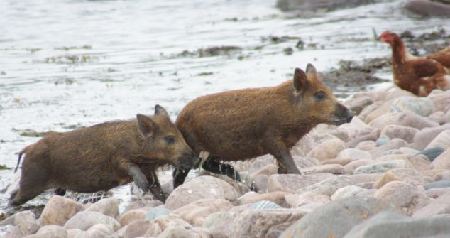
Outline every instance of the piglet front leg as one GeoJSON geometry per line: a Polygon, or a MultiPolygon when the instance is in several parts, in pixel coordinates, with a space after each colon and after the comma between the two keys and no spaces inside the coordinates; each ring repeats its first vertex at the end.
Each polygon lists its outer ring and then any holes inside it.
{"type": "Polygon", "coordinates": [[[132,165],[134,164],[128,166],[128,173],[133,179],[133,180],[138,187],[138,188],[142,189],[144,193],[147,193],[149,189],[149,184],[147,179],[145,175],[140,168],[136,165],[132,165]]]}

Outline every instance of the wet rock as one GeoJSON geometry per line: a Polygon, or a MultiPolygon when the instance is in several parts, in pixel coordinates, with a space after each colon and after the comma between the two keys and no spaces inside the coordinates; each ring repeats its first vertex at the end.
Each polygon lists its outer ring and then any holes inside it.
{"type": "Polygon", "coordinates": [[[316,166],[302,169],[304,170],[301,171],[306,174],[317,173],[324,173],[339,174],[343,174],[344,172],[344,168],[342,165],[338,164],[326,164],[324,165],[316,166]]]}
{"type": "MultiPolygon", "coordinates": [[[[154,229],[155,226],[157,226],[159,230],[159,227],[154,222],[146,220],[135,220],[127,225],[124,234],[124,238],[133,238],[138,237],[145,236],[149,229],[154,229]]],[[[158,230],[160,231],[156,233],[160,233],[162,231],[158,230]]]]}
{"type": "Polygon", "coordinates": [[[147,208],[152,207],[163,205],[162,201],[156,200],[140,199],[136,199],[136,200],[129,202],[129,203],[124,210],[124,212],[131,210],[136,209],[147,207],[147,208]]]}
{"type": "Polygon", "coordinates": [[[351,110],[353,114],[353,115],[357,116],[364,108],[372,104],[373,103],[373,99],[369,96],[361,96],[359,97],[355,97],[345,101],[345,106],[351,110]]]}
{"type": "Polygon", "coordinates": [[[69,229],[65,230],[67,231],[67,238],[80,238],[85,237],[87,236],[87,232],[79,229],[69,229]]]}
{"type": "MultiPolygon", "coordinates": [[[[294,161],[297,167],[301,170],[301,168],[305,168],[309,167],[316,166],[320,165],[320,161],[315,158],[311,157],[303,156],[293,156],[294,161]]],[[[278,169],[278,166],[277,167],[278,169]]],[[[278,174],[278,171],[277,172],[278,174]]]]}
{"type": "Polygon", "coordinates": [[[342,124],[344,125],[339,126],[337,130],[340,131],[344,132],[348,135],[350,140],[358,139],[364,135],[370,134],[375,129],[368,125],[358,117],[354,117],[350,123],[342,124]]]}
{"type": "Polygon", "coordinates": [[[359,167],[355,169],[353,173],[355,174],[376,173],[383,173],[391,169],[396,168],[405,168],[412,167],[407,161],[398,159],[396,160],[375,162],[368,165],[362,166],[359,167]]]}
{"type": "Polygon", "coordinates": [[[300,207],[308,205],[310,208],[312,204],[313,205],[317,207],[325,204],[329,202],[330,201],[330,197],[326,195],[314,193],[315,192],[303,192],[305,193],[297,194],[287,194],[285,197],[286,201],[290,207],[295,208],[300,208],[300,207]]]}
{"type": "Polygon", "coordinates": [[[87,237],[92,238],[102,238],[106,237],[111,238],[119,238],[118,236],[114,234],[114,230],[109,226],[102,224],[98,224],[94,225],[87,230],[87,237]]]}
{"type": "Polygon", "coordinates": [[[339,152],[345,149],[345,144],[342,140],[338,139],[331,139],[323,142],[312,149],[308,154],[309,157],[312,157],[317,159],[320,161],[324,161],[329,159],[336,158],[339,152]]]}
{"type": "Polygon", "coordinates": [[[381,136],[385,136],[391,139],[395,138],[399,138],[404,140],[410,143],[413,141],[415,134],[419,131],[416,129],[411,127],[394,125],[388,125],[382,129],[380,137],[381,136]]]}
{"type": "Polygon", "coordinates": [[[434,105],[432,100],[426,97],[416,97],[411,96],[407,97],[400,97],[393,100],[391,104],[391,112],[405,112],[407,111],[415,113],[421,116],[426,117],[430,115],[434,110],[434,105]]]}
{"type": "Polygon", "coordinates": [[[430,142],[425,149],[434,148],[439,147],[445,149],[450,148],[450,128],[449,130],[445,130],[440,133],[430,142]]]}
{"type": "Polygon", "coordinates": [[[231,201],[236,200],[239,196],[238,192],[231,185],[220,179],[210,176],[199,176],[181,185],[174,190],[169,196],[166,201],[165,206],[170,209],[176,209],[192,202],[196,201],[200,199],[226,199],[231,201]]]}
{"type": "Polygon", "coordinates": [[[423,155],[418,154],[414,156],[408,156],[406,160],[410,162],[412,165],[412,167],[421,173],[426,173],[430,170],[432,169],[431,162],[423,155]]]}
{"type": "Polygon", "coordinates": [[[427,202],[427,196],[421,188],[403,181],[393,181],[386,184],[374,193],[374,197],[386,203],[394,206],[400,209],[410,215],[415,209],[425,206],[427,202]]]}
{"type": "Polygon", "coordinates": [[[447,125],[437,126],[439,127],[426,128],[416,133],[416,134],[413,140],[413,147],[417,149],[422,150],[429,145],[431,141],[443,131],[449,129],[450,129],[450,124],[445,124],[447,125]]]}
{"type": "Polygon", "coordinates": [[[269,176],[265,175],[259,175],[255,177],[252,182],[254,187],[256,190],[256,191],[260,193],[264,193],[268,191],[268,184],[269,176]]]}
{"type": "Polygon", "coordinates": [[[267,234],[271,227],[275,227],[279,225],[288,223],[292,224],[303,217],[305,215],[303,212],[293,209],[284,209],[262,210],[255,210],[246,210],[239,214],[235,219],[232,226],[231,230],[232,234],[231,237],[267,237],[267,234]]]}
{"type": "Polygon", "coordinates": [[[431,164],[434,169],[441,169],[446,170],[450,169],[450,149],[447,149],[446,151],[441,154],[435,159],[433,161],[431,164]]]}
{"type": "Polygon", "coordinates": [[[63,225],[75,214],[83,209],[83,205],[75,201],[61,196],[55,195],[48,201],[39,219],[42,226],[43,225],[63,225]]]}
{"type": "Polygon", "coordinates": [[[372,159],[371,155],[369,152],[356,148],[346,148],[339,153],[337,157],[339,159],[349,159],[352,161],[358,160],[361,159],[372,159]]]}
{"type": "Polygon", "coordinates": [[[356,174],[354,175],[341,175],[334,177],[329,178],[300,190],[296,193],[303,193],[301,192],[311,191],[315,193],[330,196],[334,194],[338,190],[336,189],[342,188],[349,185],[353,185],[364,186],[364,188],[370,188],[372,183],[378,179],[382,174],[356,174]]]}
{"type": "Polygon", "coordinates": [[[335,158],[337,159],[332,159],[324,161],[322,164],[324,165],[335,164],[339,165],[344,166],[349,163],[353,161],[349,158],[345,158],[341,159],[335,158]]]}
{"type": "Polygon", "coordinates": [[[424,184],[424,180],[421,174],[418,173],[415,169],[405,168],[396,168],[390,170],[383,174],[383,176],[376,181],[374,185],[374,187],[378,189],[382,187],[386,184],[393,181],[403,181],[417,186],[418,185],[422,185],[424,184]]]}
{"type": "Polygon", "coordinates": [[[386,144],[382,144],[370,151],[371,154],[373,159],[379,160],[379,157],[391,154],[393,154],[392,152],[401,148],[407,146],[407,142],[401,139],[396,138],[391,140],[388,139],[386,144]]]}
{"type": "Polygon", "coordinates": [[[287,192],[293,193],[299,189],[306,187],[306,186],[314,184],[323,180],[334,176],[333,174],[325,173],[323,174],[297,175],[298,174],[276,174],[269,177],[268,186],[268,192],[282,191],[287,192]]]}
{"type": "Polygon", "coordinates": [[[349,185],[342,188],[337,189],[335,193],[331,196],[331,200],[336,200],[341,199],[350,198],[358,196],[365,197],[369,197],[371,194],[368,189],[362,188],[358,186],[354,185],[349,185]]]}
{"type": "Polygon", "coordinates": [[[98,224],[103,224],[107,226],[110,226],[113,230],[117,230],[120,226],[120,224],[113,218],[109,216],[107,216],[99,212],[85,211],[81,211],[83,212],[79,212],[71,218],[66,222],[65,227],[67,229],[80,229],[85,231],[87,230],[92,226],[98,224]]]}
{"type": "Polygon", "coordinates": [[[394,125],[407,126],[415,128],[420,130],[429,127],[435,127],[440,125],[428,118],[423,117],[411,112],[390,112],[392,113],[387,113],[375,119],[369,123],[370,126],[381,129],[388,125],[394,125]]]}
{"type": "Polygon", "coordinates": [[[0,231],[4,238],[21,238],[24,236],[21,231],[17,226],[7,225],[0,228],[0,231]]]}
{"type": "Polygon", "coordinates": [[[191,224],[195,226],[202,226],[205,219],[210,213],[216,212],[225,211],[229,209],[234,206],[228,201],[223,199],[202,199],[189,204],[179,208],[173,211],[172,214],[178,216],[191,224]]]}
{"type": "Polygon", "coordinates": [[[116,198],[110,197],[112,198],[106,198],[102,199],[95,203],[90,205],[85,211],[92,211],[99,212],[103,214],[114,218],[118,216],[119,212],[119,200],[116,198]]]}
{"type": "Polygon", "coordinates": [[[205,228],[212,237],[217,238],[229,238],[231,234],[230,233],[230,221],[234,221],[235,215],[230,212],[217,212],[209,215],[205,220],[203,224],[203,228],[205,228]]]}
{"type": "Polygon", "coordinates": [[[57,225],[48,225],[41,227],[37,233],[33,235],[26,237],[33,238],[66,238],[67,236],[67,232],[65,228],[61,226],[57,225]]]}
{"type": "Polygon", "coordinates": [[[441,125],[447,123],[448,121],[444,112],[438,111],[440,112],[435,112],[430,115],[429,116],[430,119],[436,122],[441,125]]]}
{"type": "Polygon", "coordinates": [[[121,226],[125,226],[134,221],[139,220],[145,220],[147,211],[147,209],[132,209],[134,210],[130,210],[120,215],[119,219],[118,220],[121,225],[121,226]]]}
{"type": "Polygon", "coordinates": [[[381,237],[387,238],[408,237],[412,238],[429,237],[442,238],[450,236],[450,228],[448,225],[450,221],[450,216],[444,215],[422,218],[412,218],[393,212],[383,212],[354,227],[344,238],[358,238],[381,237]]]}
{"type": "Polygon", "coordinates": [[[434,181],[436,182],[429,183],[425,185],[425,189],[429,189],[442,188],[449,188],[450,186],[450,180],[440,180],[438,181],[434,181]]]}
{"type": "Polygon", "coordinates": [[[425,156],[426,156],[429,161],[433,161],[445,151],[445,149],[438,147],[434,147],[426,149],[425,149],[417,154],[421,154],[425,156]]]}
{"type": "Polygon", "coordinates": [[[207,237],[207,233],[201,231],[199,232],[193,229],[188,228],[184,227],[169,227],[163,231],[163,232],[156,237],[161,238],[198,238],[207,237]]]}
{"type": "Polygon", "coordinates": [[[251,173],[250,177],[253,178],[259,175],[265,175],[270,176],[270,175],[278,173],[278,166],[274,164],[269,164],[267,165],[252,173],[251,173]]]}
{"type": "Polygon", "coordinates": [[[449,17],[450,15],[450,5],[428,0],[410,0],[404,5],[405,9],[409,11],[422,16],[433,17],[433,16],[438,17],[449,17]]]}
{"type": "Polygon", "coordinates": [[[263,210],[279,209],[283,208],[282,207],[275,203],[271,201],[266,200],[262,200],[248,205],[248,209],[263,210]]]}
{"type": "Polygon", "coordinates": [[[413,215],[413,217],[417,217],[424,218],[436,215],[443,214],[450,214],[450,193],[448,192],[433,200],[432,200],[425,206],[417,210],[413,215]]]}
{"type": "Polygon", "coordinates": [[[344,172],[347,174],[353,174],[355,169],[357,169],[359,167],[365,166],[370,164],[374,162],[373,161],[369,159],[362,159],[354,161],[353,161],[344,166],[344,172]]]}
{"type": "Polygon", "coordinates": [[[280,191],[275,191],[277,192],[265,193],[261,193],[249,192],[245,194],[239,198],[240,203],[243,204],[254,203],[259,201],[266,200],[271,201],[281,206],[283,206],[286,204],[285,197],[287,193],[280,191]]]}
{"type": "Polygon", "coordinates": [[[335,200],[308,214],[288,228],[280,237],[282,238],[299,237],[312,237],[319,238],[342,237],[356,225],[380,211],[389,208],[386,205],[378,200],[370,198],[349,198],[347,199],[335,200]]]}
{"type": "Polygon", "coordinates": [[[168,215],[170,212],[165,206],[161,205],[162,206],[153,207],[155,208],[150,208],[146,214],[145,217],[147,220],[153,220],[158,218],[164,216],[168,215]]]}
{"type": "Polygon", "coordinates": [[[0,226],[3,226],[10,225],[18,227],[22,234],[25,235],[29,235],[34,233],[38,230],[40,226],[38,221],[35,218],[35,216],[33,212],[29,211],[21,211],[11,216],[0,222],[0,226]]]}

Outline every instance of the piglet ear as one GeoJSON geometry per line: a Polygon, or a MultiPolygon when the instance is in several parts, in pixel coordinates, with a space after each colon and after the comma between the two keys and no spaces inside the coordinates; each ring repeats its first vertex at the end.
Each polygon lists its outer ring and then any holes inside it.
{"type": "Polygon", "coordinates": [[[169,114],[168,113],[163,107],[158,104],[156,104],[155,107],[155,115],[162,115],[168,117],[169,117],[169,114]]]}
{"type": "Polygon", "coordinates": [[[317,72],[316,68],[310,63],[308,63],[306,68],[306,72],[307,78],[309,81],[314,81],[318,79],[317,72]]]}
{"type": "Polygon", "coordinates": [[[146,138],[154,136],[155,133],[158,128],[157,124],[149,117],[142,114],[137,114],[136,116],[138,125],[138,129],[140,133],[143,138],[146,138]]]}
{"type": "Polygon", "coordinates": [[[299,68],[295,68],[294,76],[293,79],[293,83],[294,89],[298,92],[299,92],[306,89],[308,86],[308,82],[307,77],[304,71],[299,68]]]}

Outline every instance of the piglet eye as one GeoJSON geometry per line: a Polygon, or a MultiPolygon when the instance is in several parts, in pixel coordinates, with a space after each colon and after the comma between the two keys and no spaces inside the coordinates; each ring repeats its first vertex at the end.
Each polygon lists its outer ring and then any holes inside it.
{"type": "Polygon", "coordinates": [[[320,92],[316,92],[314,95],[314,98],[318,101],[320,101],[324,99],[325,99],[326,95],[325,92],[321,91],[318,91],[320,92]]]}
{"type": "Polygon", "coordinates": [[[171,145],[175,143],[175,137],[173,136],[165,136],[164,139],[167,144],[171,145]]]}

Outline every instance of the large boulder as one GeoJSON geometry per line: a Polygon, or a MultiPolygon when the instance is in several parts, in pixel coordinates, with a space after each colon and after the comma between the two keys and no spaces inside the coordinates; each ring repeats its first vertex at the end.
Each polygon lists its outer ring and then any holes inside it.
{"type": "Polygon", "coordinates": [[[412,238],[442,238],[450,236],[450,215],[443,215],[424,218],[412,218],[392,212],[382,212],[360,224],[354,227],[344,238],[378,238],[376,237],[391,238],[405,237],[412,238]]]}
{"type": "Polygon", "coordinates": [[[437,16],[438,17],[449,17],[450,15],[450,4],[446,4],[435,1],[427,0],[410,0],[404,5],[405,9],[416,14],[429,17],[437,16]]]}
{"type": "Polygon", "coordinates": [[[67,229],[78,229],[86,231],[87,230],[92,226],[98,224],[103,224],[107,226],[110,226],[113,230],[117,230],[120,226],[120,223],[118,222],[113,218],[109,216],[107,216],[99,212],[85,211],[83,211],[78,213],[71,218],[66,222],[65,227],[67,229]]]}
{"type": "Polygon", "coordinates": [[[58,225],[63,226],[66,222],[68,220],[75,214],[83,209],[83,205],[75,201],[61,196],[55,195],[48,201],[39,219],[42,226],[43,225],[58,225]]]}
{"type": "Polygon", "coordinates": [[[441,148],[445,149],[450,148],[450,128],[449,130],[445,130],[440,133],[429,143],[425,149],[436,148],[441,148]]]}
{"type": "Polygon", "coordinates": [[[417,210],[413,215],[415,217],[429,217],[434,215],[445,214],[450,214],[450,192],[448,192],[431,201],[430,202],[430,203],[423,207],[417,210]]]}
{"type": "Polygon", "coordinates": [[[225,211],[229,209],[234,206],[227,200],[223,199],[202,199],[197,201],[196,201],[179,208],[173,211],[172,214],[178,216],[191,224],[195,226],[202,226],[205,219],[210,213],[216,212],[225,211]]]}
{"type": "Polygon", "coordinates": [[[374,197],[388,204],[392,205],[405,213],[410,214],[416,209],[427,205],[428,199],[422,187],[416,186],[406,182],[400,181],[393,181],[386,184],[374,193],[374,197]]]}
{"type": "Polygon", "coordinates": [[[131,210],[125,212],[119,216],[118,220],[121,225],[121,226],[125,226],[134,221],[139,220],[145,220],[146,216],[147,211],[148,213],[148,208],[143,208],[139,209],[135,209],[131,210]]]}
{"type": "Polygon", "coordinates": [[[118,235],[114,234],[114,231],[111,226],[109,226],[102,224],[96,224],[89,228],[86,233],[87,235],[84,237],[93,238],[106,238],[104,237],[111,238],[119,238],[118,235]]]}
{"type": "Polygon", "coordinates": [[[285,228],[302,218],[306,214],[300,210],[292,209],[265,209],[261,210],[257,209],[249,209],[251,210],[246,210],[239,214],[235,219],[233,223],[232,229],[232,233],[231,237],[268,237],[270,233],[271,237],[278,237],[285,228]],[[281,226],[284,229],[276,229],[281,226]]]}
{"type": "Polygon", "coordinates": [[[344,8],[355,7],[361,5],[368,4],[374,2],[373,0],[277,0],[277,7],[284,11],[296,10],[309,11],[314,11],[323,9],[332,10],[339,8],[344,8]]]}
{"type": "Polygon", "coordinates": [[[298,190],[319,182],[325,179],[330,178],[336,176],[329,173],[319,173],[317,174],[302,175],[294,174],[276,174],[269,177],[268,186],[268,191],[270,192],[281,191],[293,193],[298,190]]]}
{"type": "Polygon", "coordinates": [[[37,233],[26,237],[31,238],[66,238],[68,234],[67,233],[66,229],[64,229],[64,227],[57,225],[48,225],[41,227],[37,233]]]}
{"type": "Polygon", "coordinates": [[[105,215],[110,216],[114,218],[118,216],[119,212],[119,200],[116,198],[110,197],[112,198],[105,198],[100,200],[95,203],[91,204],[85,211],[94,211],[99,212],[105,215]]]}
{"type": "Polygon", "coordinates": [[[339,139],[335,138],[333,139],[328,139],[317,145],[308,153],[308,157],[312,157],[318,159],[319,161],[323,161],[331,159],[336,158],[340,151],[341,151],[346,148],[345,147],[345,142],[339,139]]]}
{"type": "Polygon", "coordinates": [[[412,127],[420,130],[424,128],[431,127],[439,126],[438,123],[428,118],[419,115],[412,112],[395,112],[387,113],[375,119],[369,123],[369,125],[376,128],[381,129],[388,125],[396,125],[412,127]]]}
{"type": "Polygon", "coordinates": [[[417,132],[413,140],[413,147],[420,150],[424,149],[427,145],[429,145],[431,141],[443,131],[450,129],[450,124],[446,124],[444,125],[435,127],[427,128],[417,132]]]}
{"type": "Polygon", "coordinates": [[[388,125],[382,129],[380,137],[381,136],[385,136],[391,139],[395,138],[399,138],[404,140],[410,144],[413,140],[415,135],[418,131],[417,129],[410,127],[406,126],[394,125],[388,125]]]}
{"type": "Polygon", "coordinates": [[[307,191],[311,191],[315,193],[330,196],[334,194],[339,188],[345,187],[349,185],[357,185],[359,186],[369,184],[369,185],[375,182],[382,174],[374,173],[372,174],[365,174],[345,175],[341,175],[329,178],[322,181],[318,183],[316,183],[296,192],[301,193],[307,191]]]}
{"type": "Polygon", "coordinates": [[[39,228],[40,227],[39,223],[35,218],[35,216],[33,212],[29,211],[23,211],[15,214],[11,216],[0,222],[0,226],[5,226],[10,225],[18,227],[21,232],[23,235],[27,235],[35,233],[39,228]]]}
{"type": "Polygon", "coordinates": [[[223,180],[214,177],[212,176],[206,175],[197,177],[177,187],[169,196],[166,201],[165,206],[170,209],[176,209],[183,206],[195,201],[202,199],[224,199],[232,201],[236,200],[240,196],[236,189],[228,183],[223,180]]]}
{"type": "Polygon", "coordinates": [[[380,211],[390,208],[382,202],[376,199],[368,198],[360,198],[356,197],[352,198],[342,199],[333,201],[315,210],[308,214],[288,228],[280,237],[283,238],[306,237],[323,238],[338,237],[342,237],[356,225],[369,218],[380,211]]]}
{"type": "Polygon", "coordinates": [[[450,170],[450,149],[448,149],[440,155],[436,158],[435,158],[431,164],[434,169],[450,170]]]}

